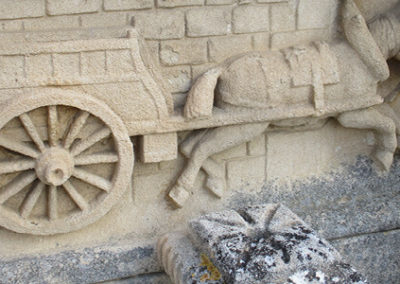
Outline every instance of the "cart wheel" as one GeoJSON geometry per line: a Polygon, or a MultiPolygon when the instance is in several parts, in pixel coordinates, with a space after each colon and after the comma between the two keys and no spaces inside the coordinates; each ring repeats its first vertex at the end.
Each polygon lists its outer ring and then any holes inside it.
{"type": "Polygon", "coordinates": [[[132,145],[127,131],[121,119],[104,103],[87,95],[65,90],[47,89],[41,91],[19,96],[2,106],[3,110],[0,113],[0,225],[14,232],[45,235],[70,232],[91,224],[106,214],[119,199],[130,184],[134,158],[132,145]]]}

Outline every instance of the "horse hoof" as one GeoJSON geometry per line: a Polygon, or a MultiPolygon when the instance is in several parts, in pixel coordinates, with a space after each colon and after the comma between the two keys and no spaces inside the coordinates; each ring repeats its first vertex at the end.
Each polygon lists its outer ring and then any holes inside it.
{"type": "Polygon", "coordinates": [[[218,197],[220,198],[223,196],[224,192],[224,182],[221,178],[217,178],[213,177],[215,178],[208,178],[207,180],[206,187],[214,194],[218,197]]]}
{"type": "Polygon", "coordinates": [[[177,183],[171,190],[168,195],[169,197],[174,203],[178,208],[182,208],[189,196],[189,192],[182,186],[178,184],[177,183]]]}
{"type": "Polygon", "coordinates": [[[393,153],[383,150],[379,150],[375,152],[374,156],[376,160],[381,167],[384,171],[389,171],[391,166],[393,162],[393,153]]]}

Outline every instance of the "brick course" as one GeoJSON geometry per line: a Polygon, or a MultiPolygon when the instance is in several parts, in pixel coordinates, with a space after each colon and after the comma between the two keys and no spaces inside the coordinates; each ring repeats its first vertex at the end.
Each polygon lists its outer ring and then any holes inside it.
{"type": "Polygon", "coordinates": [[[47,13],[50,15],[74,14],[86,13],[90,13],[99,11],[101,4],[101,0],[79,0],[69,1],[51,0],[47,0],[47,13]]]}
{"type": "Polygon", "coordinates": [[[269,31],[269,12],[270,6],[251,6],[245,5],[247,6],[240,6],[233,10],[233,29],[234,33],[249,33],[254,32],[269,31]]]}
{"type": "Polygon", "coordinates": [[[45,5],[44,0],[1,0],[0,7],[0,19],[12,19],[32,17],[39,17],[45,15],[45,5]]]}
{"type": "Polygon", "coordinates": [[[225,35],[231,32],[231,10],[226,8],[214,7],[210,8],[206,7],[207,8],[200,8],[189,10],[186,15],[187,27],[187,35],[191,37],[209,36],[218,35],[225,35]]]}

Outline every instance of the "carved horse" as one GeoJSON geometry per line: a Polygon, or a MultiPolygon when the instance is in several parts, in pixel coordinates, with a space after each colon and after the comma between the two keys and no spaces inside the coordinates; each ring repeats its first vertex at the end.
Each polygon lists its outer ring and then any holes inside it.
{"type": "Polygon", "coordinates": [[[180,150],[188,158],[188,162],[168,196],[181,208],[189,195],[188,191],[192,188],[198,173],[202,167],[208,175],[207,187],[219,197],[224,190],[223,175],[219,166],[209,157],[220,152],[249,141],[267,131],[278,128],[290,128],[319,125],[331,117],[335,118],[343,127],[374,130],[376,142],[373,157],[385,170],[389,169],[393,161],[393,155],[398,145],[396,133],[400,134],[400,120],[395,112],[383,99],[377,90],[378,84],[386,80],[390,74],[386,60],[393,57],[400,57],[400,22],[397,15],[389,13],[383,15],[368,25],[353,0],[345,0],[342,9],[342,22],[345,39],[330,43],[313,43],[306,46],[299,46],[283,50],[260,53],[249,53],[232,58],[202,75],[191,88],[184,110],[185,117],[193,119],[210,116],[214,105],[229,113],[244,110],[267,110],[283,105],[289,106],[295,104],[314,104],[315,116],[298,119],[286,119],[278,121],[226,126],[198,131],[193,134],[181,144],[180,150]]]}

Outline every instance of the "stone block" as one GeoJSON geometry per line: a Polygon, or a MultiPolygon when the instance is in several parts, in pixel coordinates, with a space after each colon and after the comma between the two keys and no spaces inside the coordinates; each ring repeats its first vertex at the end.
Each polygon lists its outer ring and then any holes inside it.
{"type": "Polygon", "coordinates": [[[134,15],[134,19],[135,25],[143,36],[148,39],[178,39],[183,37],[185,33],[185,27],[184,16],[183,12],[179,11],[172,11],[168,10],[166,11],[156,11],[149,13],[143,13],[134,15]]]}
{"type": "Polygon", "coordinates": [[[259,33],[261,34],[256,34],[252,35],[252,41],[253,47],[255,51],[265,51],[270,49],[270,39],[271,35],[268,33],[259,33]]]}
{"type": "Polygon", "coordinates": [[[164,78],[166,79],[170,86],[171,92],[177,93],[180,92],[185,92],[189,90],[191,86],[191,70],[190,66],[176,66],[178,67],[173,67],[163,68],[164,78]]]}
{"type": "Polygon", "coordinates": [[[340,252],[345,260],[352,263],[357,270],[364,274],[370,283],[397,283],[400,278],[400,229],[395,230],[387,231],[337,239],[332,241],[332,245],[340,252]]]}
{"type": "Polygon", "coordinates": [[[298,29],[302,30],[303,29],[316,29],[325,28],[329,26],[331,22],[332,17],[331,12],[333,9],[334,1],[328,0],[303,0],[299,2],[298,11],[298,29]]]}
{"type": "Polygon", "coordinates": [[[171,7],[190,6],[199,6],[204,4],[204,0],[157,0],[157,6],[160,7],[171,7]]]}
{"type": "Polygon", "coordinates": [[[235,211],[231,210],[207,214],[190,221],[188,233],[182,232],[170,233],[159,239],[157,249],[160,262],[174,283],[200,283],[210,284],[229,283],[233,284],[246,283],[258,284],[271,283],[296,283],[300,284],[323,283],[367,283],[362,275],[348,264],[344,262],[340,254],[327,241],[323,239],[289,209],[280,204],[264,204],[252,206],[235,211]]]}
{"type": "Polygon", "coordinates": [[[208,70],[216,66],[216,64],[214,63],[205,63],[207,64],[197,65],[192,66],[192,77],[193,81],[197,79],[199,76],[203,74],[208,70]]]}
{"type": "Polygon", "coordinates": [[[241,189],[245,188],[251,191],[259,191],[265,181],[265,156],[259,157],[248,157],[227,162],[227,174],[228,184],[230,189],[240,188],[241,189]]]}
{"type": "Polygon", "coordinates": [[[0,19],[15,19],[19,18],[38,17],[45,15],[45,4],[44,0],[2,0],[0,7],[0,19]]]}
{"type": "Polygon", "coordinates": [[[142,9],[151,8],[155,5],[153,0],[117,0],[119,1],[111,0],[104,0],[104,10],[108,11],[119,10],[135,10],[142,9]]]}
{"type": "Polygon", "coordinates": [[[212,156],[217,160],[226,160],[244,157],[246,156],[247,152],[245,143],[242,144],[237,146],[236,146],[217,154],[212,156]]]}
{"type": "Polygon", "coordinates": [[[254,156],[257,155],[264,155],[266,150],[266,144],[265,142],[266,138],[264,134],[260,136],[247,143],[247,149],[248,155],[254,156]]]}
{"type": "Polygon", "coordinates": [[[184,40],[179,40],[165,41],[161,42],[160,56],[161,62],[166,65],[172,65],[195,64],[201,64],[207,62],[207,39],[186,39],[184,40]]]}
{"type": "Polygon", "coordinates": [[[271,49],[279,49],[295,45],[309,42],[313,41],[324,40],[328,40],[330,36],[329,32],[325,29],[318,29],[314,30],[306,30],[302,31],[288,32],[276,33],[272,35],[271,42],[271,49]]]}
{"type": "Polygon", "coordinates": [[[245,33],[256,32],[269,31],[269,6],[240,6],[235,8],[233,12],[233,33],[245,33]]]}
{"type": "Polygon", "coordinates": [[[231,10],[226,8],[212,7],[206,7],[202,8],[192,9],[186,12],[187,32],[188,36],[192,37],[205,36],[220,35],[224,35],[228,34],[231,30],[231,10]]]}
{"type": "Polygon", "coordinates": [[[9,20],[4,21],[0,21],[0,31],[7,32],[21,31],[23,28],[23,21],[21,20],[9,20]]]}
{"type": "Polygon", "coordinates": [[[47,0],[47,13],[50,15],[76,14],[97,12],[101,6],[101,0],[83,0],[67,1],[51,0],[47,0]]]}
{"type": "Polygon", "coordinates": [[[128,24],[127,18],[127,14],[125,13],[104,13],[104,14],[82,15],[81,18],[81,26],[85,28],[100,27],[124,26],[128,24]]]}
{"type": "Polygon", "coordinates": [[[210,38],[208,43],[210,60],[214,62],[220,62],[227,58],[231,56],[250,51],[252,50],[252,44],[250,35],[245,35],[241,36],[236,36],[220,37],[210,38]]]}
{"type": "Polygon", "coordinates": [[[78,28],[80,27],[80,23],[79,16],[58,16],[56,17],[49,17],[37,19],[27,19],[23,21],[24,25],[24,29],[27,31],[33,31],[48,30],[50,26],[51,28],[52,29],[69,29],[78,28]]]}
{"type": "Polygon", "coordinates": [[[258,3],[276,3],[287,2],[290,0],[257,0],[258,3]]]}
{"type": "Polygon", "coordinates": [[[173,133],[154,134],[144,135],[140,137],[140,157],[142,162],[147,163],[153,163],[163,161],[172,160],[177,158],[177,132],[173,133]]]}
{"type": "Polygon", "coordinates": [[[234,0],[206,0],[206,5],[227,5],[232,4],[236,1],[234,0]]]}
{"type": "Polygon", "coordinates": [[[277,4],[271,6],[271,32],[277,32],[294,31],[296,28],[296,5],[295,0],[287,3],[277,4]]]}

